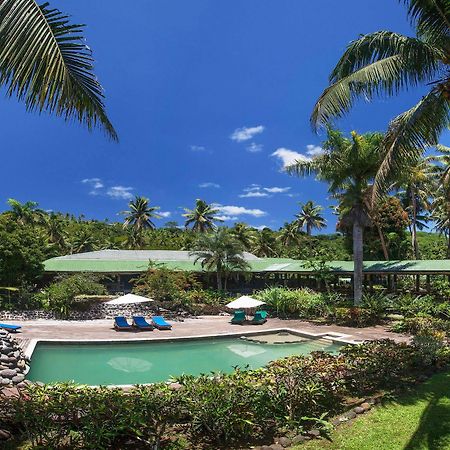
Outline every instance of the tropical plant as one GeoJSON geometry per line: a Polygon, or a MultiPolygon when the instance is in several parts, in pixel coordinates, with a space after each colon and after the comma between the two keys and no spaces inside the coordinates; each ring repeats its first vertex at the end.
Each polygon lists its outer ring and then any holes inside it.
{"type": "Polygon", "coordinates": [[[226,289],[227,280],[230,273],[236,271],[243,272],[251,268],[244,257],[242,244],[234,238],[226,228],[220,228],[216,231],[199,235],[193,246],[190,255],[195,256],[195,263],[201,261],[201,266],[207,270],[216,272],[217,286],[218,290],[226,289]]]}
{"type": "Polygon", "coordinates": [[[38,208],[38,203],[33,201],[29,201],[22,203],[14,199],[10,198],[7,202],[10,207],[9,215],[21,225],[29,225],[39,223],[42,221],[43,215],[43,211],[38,208]]]}
{"type": "Polygon", "coordinates": [[[430,210],[431,205],[430,201],[432,174],[432,169],[429,158],[421,158],[414,164],[403,171],[394,184],[395,187],[400,189],[400,197],[403,207],[408,214],[410,221],[411,243],[413,255],[415,259],[420,259],[420,254],[417,236],[417,231],[427,228],[426,222],[429,220],[425,213],[430,210]]]}
{"type": "Polygon", "coordinates": [[[148,270],[136,279],[132,280],[133,288],[133,292],[139,295],[146,296],[158,301],[174,301],[179,300],[185,296],[186,292],[192,289],[199,289],[200,285],[198,282],[194,273],[181,271],[173,271],[162,265],[157,264],[152,261],[150,261],[148,270]]]}
{"type": "Polygon", "coordinates": [[[74,274],[69,276],[63,276],[59,277],[42,291],[36,295],[37,299],[49,309],[57,313],[63,317],[67,317],[70,312],[74,307],[76,302],[74,297],[81,295],[103,295],[107,293],[104,285],[100,283],[100,277],[90,274],[74,274]]]}
{"type": "Polygon", "coordinates": [[[251,249],[252,253],[259,257],[275,257],[278,255],[278,251],[276,239],[276,233],[266,227],[256,232],[252,240],[251,249]]]}
{"type": "Polygon", "coordinates": [[[253,238],[254,240],[255,230],[250,227],[246,224],[238,221],[230,231],[232,236],[236,239],[241,242],[245,250],[250,250],[252,243],[253,238]]]}
{"type": "Polygon", "coordinates": [[[93,71],[93,62],[91,49],[86,45],[82,34],[83,26],[69,23],[68,16],[55,9],[51,8],[48,3],[39,4],[34,0],[3,0],[0,4],[0,84],[5,86],[7,95],[16,97],[25,103],[28,110],[46,111],[63,117],[67,120],[76,120],[91,129],[97,126],[102,127],[111,138],[117,139],[117,134],[106,114],[103,99],[103,90],[93,71]]]}
{"type": "Polygon", "coordinates": [[[219,210],[212,205],[207,204],[206,202],[197,198],[195,208],[191,210],[185,207],[185,214],[182,216],[186,218],[185,225],[187,229],[190,225],[193,231],[202,233],[216,229],[215,222],[222,222],[222,220],[215,216],[218,214],[219,210]]]}
{"type": "Polygon", "coordinates": [[[286,223],[279,231],[279,233],[276,239],[280,242],[281,245],[287,247],[298,244],[300,236],[298,230],[298,225],[295,221],[290,223],[286,223]]]}
{"type": "Polygon", "coordinates": [[[306,226],[306,232],[309,237],[313,229],[322,229],[326,227],[326,221],[322,215],[320,214],[323,209],[320,205],[315,205],[313,201],[310,200],[303,204],[300,203],[300,212],[296,216],[298,229],[303,230],[306,226]]]}
{"type": "Polygon", "coordinates": [[[161,217],[155,212],[160,208],[156,206],[150,206],[149,199],[140,196],[136,196],[135,199],[129,202],[129,211],[123,211],[122,214],[126,216],[123,226],[125,228],[129,227],[130,225],[134,232],[139,233],[148,228],[153,230],[155,226],[151,219],[161,217]]]}
{"type": "Polygon", "coordinates": [[[367,198],[370,193],[370,185],[379,166],[381,158],[380,143],[384,137],[378,133],[367,133],[362,136],[353,131],[350,139],[345,137],[338,131],[329,129],[327,139],[323,145],[325,152],[308,160],[299,160],[286,168],[288,173],[299,176],[307,176],[315,173],[318,179],[329,183],[329,191],[339,202],[338,210],[340,218],[339,224],[341,228],[352,228],[353,244],[354,274],[353,278],[354,290],[354,301],[356,305],[360,303],[362,298],[363,236],[364,228],[371,224],[371,209],[367,198]]]}
{"type": "Polygon", "coordinates": [[[402,169],[405,163],[416,160],[426,148],[437,144],[440,133],[448,127],[450,108],[449,98],[450,94],[449,64],[450,58],[450,5],[448,0],[402,0],[407,8],[407,14],[416,31],[416,37],[405,36],[391,31],[380,31],[362,36],[356,40],[351,42],[330,75],[330,85],[323,91],[314,108],[310,121],[315,129],[322,124],[328,124],[334,118],[340,117],[349,111],[358,98],[370,99],[380,95],[391,96],[406,88],[425,84],[430,89],[415,106],[391,120],[386,134],[382,142],[383,159],[375,179],[375,190],[389,187],[389,175],[402,169]]]}
{"type": "Polygon", "coordinates": [[[437,230],[444,235],[447,241],[447,258],[450,258],[450,148],[442,145],[438,145],[437,148],[440,154],[428,157],[428,160],[435,163],[433,166],[434,184],[434,196],[432,204],[432,215],[435,220],[437,230]]]}

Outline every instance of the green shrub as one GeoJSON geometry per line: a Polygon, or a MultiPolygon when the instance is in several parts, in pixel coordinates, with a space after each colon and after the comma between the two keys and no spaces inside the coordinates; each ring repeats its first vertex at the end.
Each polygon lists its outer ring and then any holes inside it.
{"type": "Polygon", "coordinates": [[[279,287],[269,287],[257,293],[257,298],[265,302],[269,308],[273,310],[278,316],[283,317],[316,318],[324,316],[327,308],[326,296],[306,288],[298,289],[290,289],[279,287]]]}
{"type": "Polygon", "coordinates": [[[139,448],[167,448],[166,444],[180,433],[187,442],[186,448],[244,448],[263,438],[267,441],[282,430],[301,431],[318,423],[324,425],[324,416],[345,410],[345,398],[371,394],[381,389],[393,390],[408,385],[426,372],[446,365],[450,359],[449,346],[444,346],[438,335],[428,335],[427,340],[416,340],[413,345],[386,340],[376,341],[344,347],[338,355],[317,352],[307,356],[293,356],[270,363],[266,368],[250,371],[236,371],[231,374],[209,374],[198,377],[182,376],[177,379],[180,385],[176,390],[163,383],[146,386],[137,386],[127,391],[114,388],[93,388],[64,384],[47,386],[33,385],[21,391],[21,396],[2,398],[0,402],[0,426],[22,434],[34,447],[84,449],[124,448],[125,444],[139,448]]]}
{"type": "Polygon", "coordinates": [[[396,343],[391,340],[379,340],[357,345],[347,346],[341,352],[345,358],[349,362],[352,369],[349,381],[355,391],[363,393],[369,392],[381,388],[390,388],[397,383],[400,384],[403,377],[412,375],[413,371],[414,352],[414,348],[404,343],[396,343]]]}
{"type": "Polygon", "coordinates": [[[173,271],[161,265],[150,263],[148,270],[137,278],[132,280],[133,286],[133,293],[154,299],[158,301],[179,301],[185,298],[186,291],[199,289],[200,285],[194,273],[181,271],[173,271]]]}
{"type": "Polygon", "coordinates": [[[441,332],[443,332],[448,336],[450,336],[450,321],[437,318],[429,317],[415,317],[411,318],[406,318],[400,322],[392,326],[392,330],[396,332],[406,333],[410,333],[414,335],[421,334],[430,330],[441,332]]]}
{"type": "Polygon", "coordinates": [[[393,299],[393,308],[395,309],[406,317],[413,317],[419,315],[431,315],[431,316],[435,314],[437,304],[435,300],[431,295],[419,296],[414,296],[410,294],[407,294],[398,296],[393,299]]]}
{"type": "Polygon", "coordinates": [[[103,285],[99,283],[100,277],[89,274],[76,274],[68,276],[62,276],[58,278],[41,292],[36,294],[35,298],[48,309],[57,313],[65,318],[72,310],[76,308],[76,297],[82,295],[102,295],[106,294],[106,289],[103,285]]]}

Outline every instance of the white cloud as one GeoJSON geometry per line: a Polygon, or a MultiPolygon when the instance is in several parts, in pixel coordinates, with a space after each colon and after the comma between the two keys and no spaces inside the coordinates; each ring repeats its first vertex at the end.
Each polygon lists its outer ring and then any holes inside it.
{"type": "Polygon", "coordinates": [[[270,228],[269,226],[265,225],[260,225],[258,226],[250,226],[250,227],[261,231],[262,230],[265,228],[270,228]]]}
{"type": "Polygon", "coordinates": [[[164,218],[166,218],[170,217],[172,213],[169,211],[161,211],[157,212],[158,215],[164,218]]]}
{"type": "Polygon", "coordinates": [[[205,182],[198,185],[199,188],[220,188],[220,185],[216,183],[210,182],[205,182]]]}
{"type": "Polygon", "coordinates": [[[258,190],[251,190],[243,194],[239,195],[240,198],[250,198],[265,197],[269,197],[269,194],[265,192],[262,192],[258,190]]]}
{"type": "Polygon", "coordinates": [[[232,134],[231,133],[230,139],[237,142],[241,142],[249,140],[253,138],[254,136],[259,134],[263,132],[265,128],[262,124],[254,127],[244,127],[236,129],[232,134]]]}
{"type": "Polygon", "coordinates": [[[132,199],[134,195],[133,196],[132,192],[134,188],[130,187],[118,186],[113,186],[109,188],[108,189],[106,193],[109,197],[115,199],[128,200],[132,199]]]}
{"type": "Polygon", "coordinates": [[[93,188],[91,189],[100,189],[104,187],[104,185],[101,179],[99,178],[87,178],[80,181],[84,184],[87,184],[93,188]]]}
{"type": "Polygon", "coordinates": [[[276,194],[289,192],[288,191],[292,188],[288,187],[262,187],[257,184],[253,184],[248,187],[243,189],[244,193],[238,196],[241,198],[256,198],[271,197],[270,193],[271,194],[276,194]]]}
{"type": "Polygon", "coordinates": [[[205,146],[197,145],[190,145],[190,147],[191,151],[198,152],[202,152],[206,151],[206,147],[205,146]]]}
{"type": "Polygon", "coordinates": [[[324,152],[323,148],[321,146],[317,146],[312,144],[308,144],[306,147],[307,151],[306,153],[310,156],[315,156],[323,154],[324,152]]]}
{"type": "Polygon", "coordinates": [[[258,217],[266,216],[268,213],[259,209],[248,209],[244,207],[238,206],[227,206],[216,204],[215,206],[219,211],[223,213],[223,215],[230,216],[248,215],[258,217]]]}
{"type": "Polygon", "coordinates": [[[94,177],[96,178],[86,178],[82,180],[81,179],[81,183],[88,185],[91,189],[91,191],[89,191],[89,195],[91,195],[96,196],[101,194],[102,192],[102,188],[104,188],[104,184],[102,180],[100,178],[94,177]]]}
{"type": "Polygon", "coordinates": [[[274,156],[280,159],[284,168],[292,164],[296,161],[309,161],[311,158],[295,151],[285,148],[279,148],[270,155],[274,156]]]}
{"type": "Polygon", "coordinates": [[[249,152],[254,153],[261,152],[263,148],[263,146],[262,144],[258,144],[254,142],[253,142],[248,146],[247,145],[246,150],[249,152]]]}
{"type": "Polygon", "coordinates": [[[217,220],[226,221],[234,221],[238,220],[238,217],[225,215],[217,215],[219,216],[215,216],[217,220]]]}
{"type": "Polygon", "coordinates": [[[265,186],[264,191],[271,193],[284,193],[288,192],[291,188],[292,187],[282,187],[284,188],[278,187],[272,187],[266,188],[265,186]]]}

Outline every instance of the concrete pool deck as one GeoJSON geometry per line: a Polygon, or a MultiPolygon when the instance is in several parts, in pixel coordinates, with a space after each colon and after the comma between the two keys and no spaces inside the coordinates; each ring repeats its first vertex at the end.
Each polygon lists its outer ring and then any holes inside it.
{"type": "Polygon", "coordinates": [[[150,340],[208,336],[225,336],[231,334],[235,334],[285,329],[316,335],[329,333],[341,336],[347,341],[360,341],[390,338],[398,342],[408,342],[409,336],[391,332],[385,326],[377,326],[361,328],[356,328],[333,325],[317,325],[310,322],[298,320],[283,320],[276,318],[270,318],[264,325],[230,325],[230,316],[202,316],[197,318],[186,319],[182,322],[170,322],[174,325],[171,331],[150,331],[134,332],[126,331],[118,332],[113,329],[113,320],[67,321],[43,320],[21,321],[17,323],[22,326],[21,332],[13,335],[23,349],[28,350],[29,345],[38,341],[66,340],[73,341],[90,341],[101,340],[110,341],[119,340],[123,341],[132,340],[150,340]]]}

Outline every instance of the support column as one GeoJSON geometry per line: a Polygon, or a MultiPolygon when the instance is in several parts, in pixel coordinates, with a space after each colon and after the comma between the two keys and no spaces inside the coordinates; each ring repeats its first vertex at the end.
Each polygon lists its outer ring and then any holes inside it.
{"type": "Polygon", "coordinates": [[[420,292],[420,275],[415,275],[415,289],[416,293],[420,292]]]}

